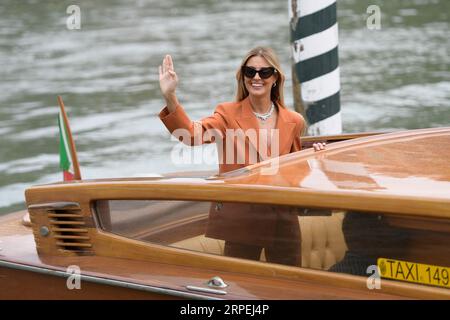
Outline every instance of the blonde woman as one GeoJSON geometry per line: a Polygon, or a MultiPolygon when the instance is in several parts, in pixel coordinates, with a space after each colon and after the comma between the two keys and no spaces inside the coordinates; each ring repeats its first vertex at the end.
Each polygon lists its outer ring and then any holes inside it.
{"type": "MultiPolygon", "coordinates": [[[[176,90],[178,79],[171,56],[167,55],[159,69],[160,88],[166,104],[158,116],[171,133],[188,145],[214,142],[218,144],[219,164],[219,173],[224,173],[273,157],[301,150],[300,136],[305,126],[304,118],[298,113],[285,108],[283,91],[285,78],[276,55],[272,49],[264,47],[258,47],[249,51],[236,72],[237,86],[236,101],[219,104],[212,115],[197,121],[191,121],[177,99],[176,90]]],[[[297,265],[300,263],[300,232],[296,216],[271,210],[266,210],[265,206],[226,204],[213,204],[206,234],[209,237],[225,240],[225,255],[258,260],[263,247],[268,261],[297,265]],[[294,239],[291,249],[285,240],[282,248],[278,248],[275,242],[281,232],[286,237],[294,239]],[[287,250],[288,252],[280,257],[276,257],[287,250]]],[[[318,143],[313,146],[316,151],[324,149],[326,145],[318,143]]]]}

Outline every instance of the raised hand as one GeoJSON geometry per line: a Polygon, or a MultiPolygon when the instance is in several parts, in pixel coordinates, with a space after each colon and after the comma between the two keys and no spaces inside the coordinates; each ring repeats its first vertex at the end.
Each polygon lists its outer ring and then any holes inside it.
{"type": "Polygon", "coordinates": [[[170,55],[166,55],[163,61],[162,65],[159,66],[159,76],[160,88],[163,95],[166,99],[171,96],[175,95],[175,91],[178,83],[178,78],[174,70],[173,63],[172,59],[170,55]]]}

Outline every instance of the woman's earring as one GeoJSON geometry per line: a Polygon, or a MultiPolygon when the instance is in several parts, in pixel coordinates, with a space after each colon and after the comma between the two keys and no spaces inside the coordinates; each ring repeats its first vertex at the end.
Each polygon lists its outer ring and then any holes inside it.
{"type": "Polygon", "coordinates": [[[276,81],[273,85],[273,87],[276,87],[276,81]]]}

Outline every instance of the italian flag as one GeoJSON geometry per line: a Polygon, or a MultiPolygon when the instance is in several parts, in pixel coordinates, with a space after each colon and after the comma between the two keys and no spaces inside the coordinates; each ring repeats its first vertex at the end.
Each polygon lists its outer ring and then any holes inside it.
{"type": "Polygon", "coordinates": [[[63,181],[70,181],[75,179],[74,175],[74,171],[72,155],[69,146],[68,131],[66,127],[61,110],[58,117],[59,133],[60,138],[59,143],[60,167],[63,171],[63,181]]]}

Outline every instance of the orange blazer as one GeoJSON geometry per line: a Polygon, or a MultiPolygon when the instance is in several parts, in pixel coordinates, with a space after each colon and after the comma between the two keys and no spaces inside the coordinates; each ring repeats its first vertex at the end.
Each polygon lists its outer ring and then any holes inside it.
{"type": "MultiPolygon", "coordinates": [[[[219,104],[216,108],[214,114],[199,121],[191,121],[180,104],[171,114],[165,106],[159,114],[161,120],[170,132],[184,143],[188,145],[196,145],[205,143],[218,142],[212,137],[204,132],[213,130],[223,138],[222,148],[218,148],[219,157],[224,160],[219,162],[219,173],[223,173],[241,168],[267,158],[271,156],[270,150],[263,152],[258,148],[259,144],[259,124],[252,110],[248,97],[239,102],[230,102],[219,104]],[[245,133],[250,129],[256,130],[256,140],[247,138],[243,142],[238,139],[233,139],[233,150],[234,154],[229,157],[234,161],[226,161],[227,157],[227,135],[226,130],[231,129],[237,130],[240,129],[245,133]],[[176,134],[176,129],[183,129],[189,133],[190,139],[182,138],[176,134]],[[250,157],[250,150],[256,151],[257,157],[250,157]]],[[[304,128],[305,122],[302,116],[298,112],[291,111],[286,108],[278,108],[278,116],[275,128],[279,130],[279,150],[278,155],[281,155],[301,150],[300,135],[304,128]]]]}
{"type": "MultiPolygon", "coordinates": [[[[297,216],[287,211],[264,205],[221,203],[212,202],[209,214],[209,218],[205,236],[243,244],[262,246],[265,247],[273,245],[280,236],[280,226],[288,226],[294,231],[286,233],[292,234],[292,244],[299,240],[299,228],[297,216]]],[[[231,102],[219,104],[216,108],[214,114],[199,121],[191,121],[181,106],[177,106],[170,114],[166,106],[160,113],[159,117],[170,132],[184,143],[188,145],[195,145],[205,143],[218,142],[204,133],[214,129],[222,138],[222,148],[218,147],[218,155],[223,159],[227,160],[227,139],[226,129],[242,130],[245,134],[250,128],[257,131],[256,137],[259,138],[259,124],[252,110],[249,97],[239,102],[231,102]],[[182,139],[178,134],[176,129],[183,129],[186,134],[182,139]]],[[[303,117],[297,113],[284,108],[278,108],[278,116],[275,129],[279,129],[279,155],[301,150],[300,136],[305,124],[303,117]]],[[[233,148],[229,148],[233,153],[235,162],[224,161],[219,164],[219,174],[244,167],[250,164],[250,147],[257,151],[258,158],[265,159],[265,153],[258,149],[259,139],[248,139],[244,137],[244,141],[237,139],[233,139],[233,148]],[[245,156],[242,161],[238,161],[239,156],[245,156]]]]}

